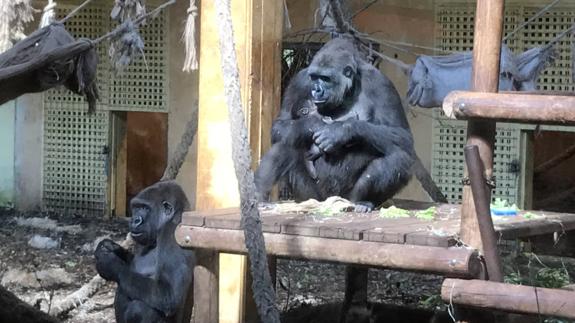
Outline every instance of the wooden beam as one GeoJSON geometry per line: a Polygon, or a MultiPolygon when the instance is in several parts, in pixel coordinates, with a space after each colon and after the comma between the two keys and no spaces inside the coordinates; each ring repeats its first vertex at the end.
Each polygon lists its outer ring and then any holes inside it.
{"type": "Polygon", "coordinates": [[[113,142],[112,149],[112,165],[113,169],[110,172],[110,188],[111,186],[110,198],[111,208],[114,216],[124,217],[127,216],[127,151],[127,134],[126,130],[127,124],[127,112],[123,111],[116,111],[111,114],[112,122],[111,129],[112,133],[111,136],[113,142]]]}
{"type": "Polygon", "coordinates": [[[487,270],[489,280],[503,282],[503,275],[501,262],[497,246],[497,239],[492,220],[490,210],[489,188],[483,176],[484,173],[477,146],[466,146],[464,149],[465,158],[469,176],[477,219],[482,243],[482,248],[487,270]]]}
{"type": "MultiPolygon", "coordinates": [[[[472,90],[479,92],[498,92],[499,70],[504,9],[504,0],[478,0],[475,21],[472,78],[472,90]]],[[[493,156],[496,126],[494,122],[470,120],[468,124],[467,135],[467,145],[474,145],[478,147],[486,178],[491,178],[493,174],[493,156]]],[[[472,192],[469,185],[464,185],[463,190],[461,225],[460,233],[462,241],[473,248],[482,249],[482,245],[472,192]]],[[[488,199],[491,197],[489,192],[488,199]]]]}
{"type": "Polygon", "coordinates": [[[500,310],[514,313],[535,314],[554,316],[575,319],[575,292],[566,290],[542,288],[529,286],[516,285],[478,280],[469,280],[451,279],[449,278],[444,280],[441,291],[441,297],[445,302],[460,305],[476,307],[484,309],[500,310]]]}
{"type": "Polygon", "coordinates": [[[501,122],[531,123],[538,124],[563,125],[575,125],[575,97],[571,96],[539,95],[530,94],[492,93],[482,93],[463,91],[453,91],[444,99],[443,109],[446,115],[464,120],[483,119],[501,122]]]}
{"type": "Polygon", "coordinates": [[[522,130],[520,134],[520,150],[521,162],[519,178],[519,185],[520,191],[518,204],[521,209],[526,210],[531,210],[533,207],[533,198],[534,156],[534,136],[533,131],[526,130],[522,130]]]}
{"type": "MultiPolygon", "coordinates": [[[[480,266],[477,253],[467,248],[453,248],[433,247],[363,241],[340,240],[282,234],[264,233],[266,249],[270,255],[313,260],[320,260],[397,269],[436,273],[442,274],[453,277],[476,277],[480,266]]],[[[234,253],[246,253],[243,231],[237,230],[213,229],[180,225],[176,231],[176,239],[181,246],[189,248],[201,248],[206,245],[215,250],[234,253]],[[194,237],[187,240],[186,237],[194,237]]]]}
{"type": "MultiPolygon", "coordinates": [[[[196,210],[205,210],[239,206],[238,186],[231,157],[231,139],[229,122],[221,72],[218,27],[214,1],[206,1],[201,3],[200,18],[199,101],[198,134],[197,199],[196,210]]],[[[279,105],[279,91],[281,79],[280,66],[280,56],[282,33],[283,5],[282,1],[248,0],[232,0],[232,17],[242,93],[242,99],[250,135],[250,145],[254,153],[253,160],[257,162],[270,143],[269,136],[271,127],[273,106],[279,105]]],[[[222,254],[219,259],[219,301],[226,305],[224,310],[220,307],[219,322],[233,323],[242,321],[244,301],[242,297],[245,287],[246,260],[244,256],[222,254]]],[[[198,322],[212,323],[211,318],[195,318],[198,322]]],[[[213,296],[208,305],[213,308],[213,296]]],[[[207,293],[218,294],[212,291],[204,291],[207,293]]],[[[196,302],[196,307],[203,305],[196,302]]]]}

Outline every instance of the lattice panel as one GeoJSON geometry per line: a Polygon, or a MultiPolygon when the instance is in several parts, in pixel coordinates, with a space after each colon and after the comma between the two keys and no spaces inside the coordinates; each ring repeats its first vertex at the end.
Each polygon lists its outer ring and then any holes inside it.
{"type": "MultiPolygon", "coordinates": [[[[474,1],[468,4],[455,3],[441,4],[436,7],[436,21],[437,25],[436,40],[436,47],[450,52],[468,51],[472,49],[473,45],[475,6],[474,1]]],[[[507,33],[513,30],[517,24],[517,14],[518,10],[515,8],[506,8],[505,13],[505,19],[504,32],[507,33]]],[[[507,45],[513,50],[518,46],[513,38],[507,45]]]]}
{"type": "MultiPolygon", "coordinates": [[[[563,8],[558,8],[538,18],[527,26],[525,29],[518,33],[524,49],[545,45],[563,31],[572,26],[575,21],[575,9],[563,8]]],[[[575,87],[571,78],[571,60],[570,37],[565,37],[555,45],[558,56],[554,64],[546,69],[539,78],[538,84],[539,90],[560,91],[574,91],[575,87]]],[[[532,8],[526,7],[524,10],[524,15],[523,19],[526,20],[540,10],[540,8],[532,8]]]]}
{"type": "MultiPolygon", "coordinates": [[[[141,28],[140,33],[145,43],[144,56],[139,58],[120,74],[116,75],[111,75],[110,94],[110,104],[109,108],[113,110],[133,111],[168,112],[167,100],[168,96],[168,67],[167,22],[166,13],[161,13],[156,19],[148,21],[147,25],[141,28]]],[[[111,28],[117,24],[111,23],[111,28]]]]}
{"type": "MultiPolygon", "coordinates": [[[[434,128],[432,170],[432,177],[450,202],[462,202],[462,181],[464,174],[465,159],[463,150],[466,143],[466,123],[462,121],[444,120],[437,122],[434,128]]],[[[517,202],[518,194],[518,183],[516,174],[509,171],[510,167],[519,159],[519,128],[505,127],[497,127],[494,161],[494,172],[498,186],[493,193],[492,199],[503,198],[513,203],[517,202]]]]}
{"type": "MultiPolygon", "coordinates": [[[[450,202],[462,202],[462,181],[464,174],[465,159],[463,150],[466,143],[466,122],[446,119],[437,109],[434,113],[432,175],[437,184],[450,202]]],[[[442,49],[455,52],[472,50],[473,44],[473,36],[475,9],[475,1],[467,4],[455,3],[444,3],[436,6],[436,19],[437,23],[436,46],[442,49]]],[[[519,192],[517,174],[510,172],[511,165],[519,159],[519,146],[520,130],[510,125],[500,125],[497,129],[494,158],[494,173],[497,183],[497,187],[493,194],[492,198],[503,198],[513,203],[517,200],[519,192]]],[[[504,30],[507,33],[511,31],[518,25],[520,8],[511,6],[506,6],[504,30]]],[[[514,38],[507,43],[512,52],[521,49],[521,43],[514,38]]]]}
{"type": "Polygon", "coordinates": [[[108,112],[99,110],[94,116],[86,117],[83,104],[78,104],[74,107],[67,105],[63,109],[57,100],[46,102],[45,110],[44,149],[44,202],[47,209],[55,211],[80,213],[86,215],[102,215],[106,212],[107,198],[107,157],[105,153],[108,143],[108,112]]]}
{"type": "MultiPolygon", "coordinates": [[[[101,60],[98,70],[98,79],[101,97],[96,114],[92,116],[87,115],[87,104],[83,97],[74,94],[63,88],[46,92],[44,96],[44,191],[44,202],[46,209],[61,212],[73,212],[88,215],[102,215],[106,212],[108,186],[106,170],[107,156],[104,152],[108,144],[108,132],[109,114],[104,108],[107,102],[107,82],[108,78],[105,45],[98,47],[101,60]]],[[[109,11],[95,5],[90,5],[68,21],[66,25],[69,32],[75,37],[95,38],[107,32],[106,17],[109,11]]],[[[60,18],[71,8],[58,5],[63,9],[59,14],[60,18]]]]}

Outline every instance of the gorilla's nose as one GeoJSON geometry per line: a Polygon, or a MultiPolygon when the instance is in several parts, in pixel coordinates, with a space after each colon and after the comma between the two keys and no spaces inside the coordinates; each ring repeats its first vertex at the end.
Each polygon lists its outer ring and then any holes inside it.
{"type": "Polygon", "coordinates": [[[139,226],[143,223],[143,218],[141,216],[137,215],[138,216],[134,216],[132,220],[132,227],[135,228],[139,226]]]}
{"type": "Polygon", "coordinates": [[[324,91],[322,87],[320,85],[316,84],[313,87],[312,91],[312,95],[314,99],[314,100],[318,101],[323,99],[324,91]]]}

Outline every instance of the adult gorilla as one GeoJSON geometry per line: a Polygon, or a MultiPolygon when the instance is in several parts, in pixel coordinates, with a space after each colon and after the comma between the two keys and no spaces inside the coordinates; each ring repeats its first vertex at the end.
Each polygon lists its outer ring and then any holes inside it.
{"type": "MultiPolygon", "coordinates": [[[[325,44],[314,57],[309,67],[299,73],[308,77],[294,77],[295,85],[290,84],[286,90],[280,114],[274,122],[272,129],[272,142],[300,149],[285,151],[295,163],[283,177],[288,183],[297,201],[313,198],[323,200],[330,196],[338,195],[355,202],[357,212],[367,212],[391,197],[407,184],[411,176],[410,170],[414,159],[413,140],[399,95],[390,80],[366,61],[350,38],[336,38],[325,44]],[[293,118],[291,102],[299,102],[308,98],[312,100],[322,117],[331,121],[318,124],[316,118],[293,118]],[[315,163],[317,179],[313,179],[301,164],[302,155],[296,155],[293,151],[301,153],[301,148],[309,149],[313,143],[324,153],[315,163]]],[[[265,197],[271,188],[268,184],[273,173],[268,165],[262,164],[256,174],[256,184],[266,183],[258,186],[259,195],[265,197]]],[[[261,161],[273,159],[265,157],[261,161]]],[[[307,156],[314,159],[318,156],[307,156]]]]}
{"type": "Polygon", "coordinates": [[[97,272],[105,279],[118,282],[114,304],[117,323],[140,322],[157,322],[172,323],[189,322],[192,308],[186,306],[188,297],[192,297],[193,268],[195,259],[192,251],[180,248],[175,239],[174,232],[184,210],[189,209],[189,204],[184,192],[174,181],[158,182],[142,191],[130,201],[132,217],[130,224],[131,235],[136,242],[135,253],[131,253],[109,239],[104,240],[98,244],[95,252],[97,272]]]}

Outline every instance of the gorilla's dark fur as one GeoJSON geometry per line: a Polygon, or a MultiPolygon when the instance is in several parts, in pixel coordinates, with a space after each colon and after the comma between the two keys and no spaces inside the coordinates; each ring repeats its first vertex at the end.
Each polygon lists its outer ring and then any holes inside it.
{"type": "Polygon", "coordinates": [[[140,322],[157,322],[172,323],[189,322],[192,308],[185,305],[192,295],[193,268],[195,259],[193,251],[181,249],[175,240],[174,233],[177,225],[181,220],[182,212],[189,209],[189,203],[181,187],[172,181],[158,182],[142,191],[130,201],[132,218],[130,224],[130,232],[136,243],[134,255],[109,239],[100,242],[95,252],[97,272],[105,279],[117,282],[117,287],[114,305],[117,323],[140,322]]]}
{"type": "MultiPolygon", "coordinates": [[[[281,111],[287,115],[290,120],[294,120],[291,126],[296,127],[300,130],[292,133],[298,133],[298,137],[289,138],[283,136],[279,129],[272,133],[272,145],[261,161],[255,175],[256,185],[260,200],[266,200],[272,187],[279,179],[292,172],[295,167],[297,174],[302,173],[313,179],[317,179],[317,173],[313,162],[321,155],[318,146],[314,144],[312,139],[313,131],[319,129],[323,123],[315,105],[309,94],[283,98],[281,111]]],[[[306,93],[308,74],[304,71],[300,71],[289,84],[286,91],[292,93],[306,93]]]]}
{"type": "Polygon", "coordinates": [[[399,95],[391,82],[378,70],[367,62],[350,38],[336,38],[325,45],[314,57],[309,67],[301,71],[291,82],[285,92],[281,110],[272,127],[272,149],[264,156],[256,173],[256,183],[260,197],[265,198],[280,176],[287,180],[296,200],[315,199],[323,200],[330,196],[339,195],[356,203],[356,211],[363,212],[368,211],[390,198],[406,184],[412,175],[410,171],[414,157],[412,137],[399,95]],[[311,99],[321,117],[294,118],[293,112],[296,105],[311,99]],[[316,179],[305,167],[305,158],[315,158],[316,179]],[[314,143],[319,147],[322,155],[301,153],[311,148],[314,143]],[[283,171],[278,176],[278,169],[283,171]]]}

